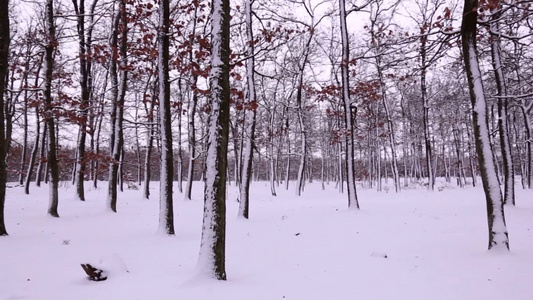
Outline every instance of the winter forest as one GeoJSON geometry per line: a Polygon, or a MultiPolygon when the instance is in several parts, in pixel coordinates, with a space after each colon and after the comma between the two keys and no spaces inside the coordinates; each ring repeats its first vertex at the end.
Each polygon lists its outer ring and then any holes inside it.
{"type": "Polygon", "coordinates": [[[269,299],[280,298],[307,299],[527,299],[533,290],[526,282],[533,264],[533,202],[533,68],[533,2],[529,0],[23,0],[0,0],[0,247],[7,251],[0,265],[0,299],[61,299],[65,298],[150,299],[269,299]],[[354,282],[366,286],[358,292],[349,288],[354,282]]]}

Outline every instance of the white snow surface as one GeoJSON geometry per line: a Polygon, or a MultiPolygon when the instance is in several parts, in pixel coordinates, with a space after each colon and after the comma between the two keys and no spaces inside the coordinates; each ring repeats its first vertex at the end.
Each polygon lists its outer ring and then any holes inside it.
{"type": "Polygon", "coordinates": [[[445,186],[442,192],[429,192],[426,188],[404,189],[400,194],[379,192],[358,186],[361,211],[348,210],[346,196],[335,190],[333,182],[322,191],[320,182],[307,184],[301,198],[279,186],[277,198],[271,196],[268,182],[252,182],[250,193],[250,221],[237,218],[237,189],[232,185],[228,187],[227,219],[227,281],[223,282],[195,276],[201,235],[203,207],[203,184],[195,182],[192,201],[183,201],[183,196],[175,193],[175,219],[176,235],[171,237],[157,234],[159,212],[158,185],[153,183],[152,200],[139,200],[140,190],[128,190],[118,195],[118,214],[109,214],[106,207],[107,183],[96,190],[86,184],[86,202],[75,200],[75,188],[61,184],[59,207],[60,219],[47,216],[47,187],[32,187],[31,195],[25,195],[22,187],[8,188],[5,215],[9,236],[0,238],[0,299],[431,299],[531,299],[533,288],[531,273],[533,269],[533,191],[517,188],[517,207],[506,207],[506,218],[509,231],[511,252],[487,251],[488,239],[485,200],[482,188],[445,186]],[[95,262],[103,268],[110,266],[108,281],[90,282],[79,264],[95,262]]]}

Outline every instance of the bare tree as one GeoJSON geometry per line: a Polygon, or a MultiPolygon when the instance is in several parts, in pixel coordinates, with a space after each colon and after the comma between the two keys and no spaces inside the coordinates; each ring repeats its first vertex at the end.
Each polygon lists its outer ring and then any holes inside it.
{"type": "Polygon", "coordinates": [[[107,204],[112,211],[116,213],[117,195],[117,185],[119,177],[118,172],[124,140],[123,135],[123,127],[124,103],[127,86],[127,78],[128,74],[127,61],[127,24],[128,20],[126,6],[126,0],[119,0],[119,6],[115,16],[113,30],[111,40],[111,44],[113,48],[118,50],[121,64],[117,66],[116,58],[112,57],[110,61],[110,69],[112,85],[112,98],[113,104],[111,116],[111,127],[110,150],[112,160],[110,164],[109,172],[108,195],[107,204]],[[120,43],[118,38],[120,33],[120,43]]]}
{"type": "Polygon", "coordinates": [[[6,158],[7,142],[5,136],[5,128],[4,93],[6,74],[7,76],[10,39],[9,8],[9,0],[1,0],[0,3],[0,236],[8,235],[5,225],[4,214],[5,199],[6,191],[7,171],[6,158]]]}
{"type": "Polygon", "coordinates": [[[256,113],[257,105],[255,83],[254,37],[253,33],[252,18],[253,14],[252,7],[252,0],[246,0],[245,4],[247,45],[246,50],[247,59],[246,62],[247,100],[245,112],[245,128],[244,132],[245,144],[243,151],[240,192],[239,215],[247,219],[249,218],[249,191],[252,172],[253,152],[255,141],[256,113]]]}
{"type": "Polygon", "coordinates": [[[227,153],[229,129],[229,105],[230,101],[229,66],[230,49],[229,45],[230,35],[230,5],[229,0],[214,0],[212,4],[211,17],[211,59],[210,88],[211,94],[210,103],[210,115],[207,142],[206,171],[206,178],[204,194],[204,209],[202,233],[199,261],[199,268],[209,276],[221,280],[226,280],[225,257],[226,199],[227,153]]]}
{"type": "Polygon", "coordinates": [[[348,207],[359,209],[359,204],[357,198],[355,176],[354,155],[354,127],[353,123],[357,109],[352,105],[350,95],[349,69],[350,57],[349,40],[346,22],[347,11],[345,5],[345,0],[339,0],[340,16],[340,23],[342,47],[341,75],[342,85],[342,98],[344,105],[345,142],[346,154],[346,173],[348,197],[348,207]]]}
{"type": "Polygon", "coordinates": [[[77,16],[77,28],[79,51],[80,79],[81,99],[80,103],[79,129],[79,135],[77,147],[77,161],[75,177],[76,194],[80,201],[85,201],[84,179],[85,175],[86,165],[85,145],[87,133],[87,127],[88,111],[90,108],[90,100],[92,84],[91,80],[92,64],[90,57],[92,38],[92,30],[94,26],[94,13],[98,0],[94,0],[91,6],[89,13],[91,22],[87,31],[86,29],[85,0],[72,0],[75,12],[77,16]]]}
{"type": "Polygon", "coordinates": [[[159,10],[158,51],[159,49],[158,60],[159,102],[161,141],[161,157],[160,180],[160,211],[159,230],[169,235],[174,235],[173,208],[173,155],[171,122],[170,105],[169,57],[169,0],[161,0],[159,4],[159,10]]]}
{"type": "Polygon", "coordinates": [[[482,182],[486,199],[489,235],[489,240],[488,249],[499,248],[504,248],[509,249],[509,242],[504,213],[503,200],[497,175],[493,154],[488,123],[487,108],[477,50],[477,30],[478,8],[479,4],[477,0],[465,0],[461,30],[463,56],[470,94],[472,106],[472,116],[474,128],[474,136],[482,182]]]}
{"type": "Polygon", "coordinates": [[[54,4],[53,0],[47,0],[45,9],[46,15],[46,34],[45,57],[44,71],[45,75],[44,82],[44,94],[46,121],[48,129],[48,162],[51,180],[49,184],[50,193],[49,194],[49,201],[48,214],[54,217],[59,217],[58,210],[58,197],[59,169],[56,150],[56,124],[53,110],[52,93],[52,86],[54,63],[54,50],[57,46],[57,41],[55,32],[54,15],[54,4]]]}

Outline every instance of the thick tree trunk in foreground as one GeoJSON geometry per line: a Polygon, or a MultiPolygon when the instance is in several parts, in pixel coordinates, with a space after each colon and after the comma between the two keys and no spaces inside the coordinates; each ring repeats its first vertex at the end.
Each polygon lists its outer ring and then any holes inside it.
{"type": "Polygon", "coordinates": [[[159,83],[159,99],[160,103],[159,107],[160,117],[161,160],[160,169],[160,207],[159,230],[169,235],[174,235],[173,206],[173,155],[171,121],[170,106],[169,58],[169,0],[161,0],[159,4],[159,22],[158,43],[159,53],[158,57],[159,83]]]}
{"type": "Polygon", "coordinates": [[[229,108],[230,96],[229,73],[230,5],[229,0],[213,0],[212,5],[211,44],[212,48],[210,82],[211,97],[209,105],[211,109],[207,140],[206,173],[206,178],[204,194],[204,210],[201,245],[198,266],[202,273],[220,280],[226,280],[225,259],[226,200],[227,153],[229,126],[229,108]]]}
{"type": "Polygon", "coordinates": [[[482,182],[486,198],[489,235],[489,240],[488,249],[498,248],[509,249],[509,243],[507,230],[505,220],[503,200],[496,172],[496,167],[493,158],[493,153],[490,141],[486,102],[477,52],[476,41],[477,36],[476,32],[478,0],[465,0],[461,32],[465,68],[468,82],[472,107],[472,111],[474,130],[474,136],[482,182]]]}
{"type": "Polygon", "coordinates": [[[5,136],[5,120],[4,91],[6,75],[8,68],[8,63],[10,39],[9,18],[8,13],[9,9],[8,0],[0,0],[0,236],[8,235],[5,225],[4,216],[5,197],[7,176],[6,152],[7,148],[7,142],[5,136]]]}

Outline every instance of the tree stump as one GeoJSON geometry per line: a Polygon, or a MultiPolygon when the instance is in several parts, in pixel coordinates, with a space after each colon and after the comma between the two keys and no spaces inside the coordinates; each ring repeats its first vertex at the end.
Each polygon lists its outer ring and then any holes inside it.
{"type": "Polygon", "coordinates": [[[107,277],[106,272],[100,269],[95,268],[89,264],[81,264],[81,266],[89,277],[90,280],[95,281],[103,281],[107,279],[107,277]]]}

